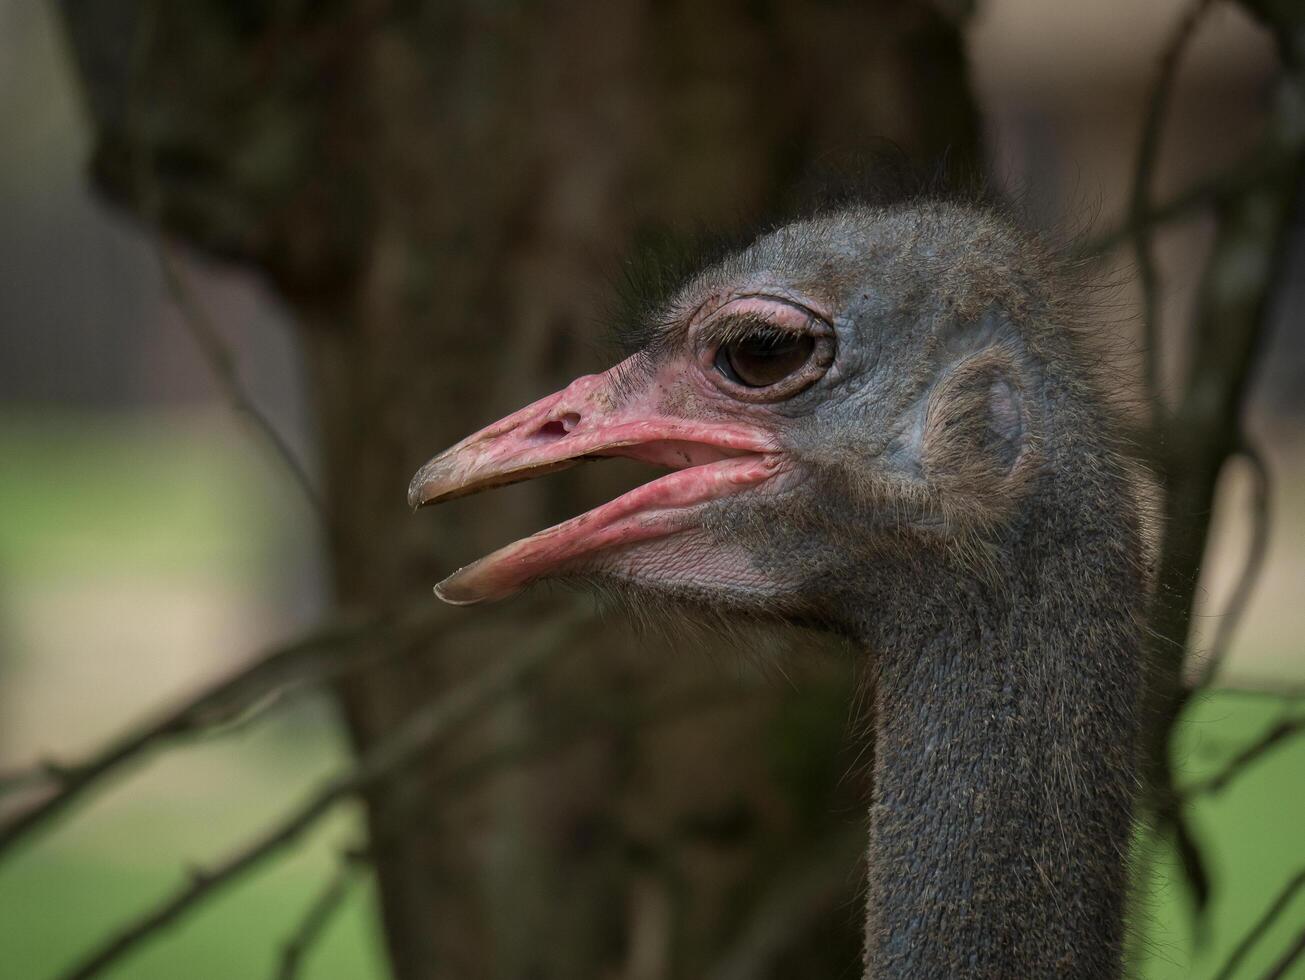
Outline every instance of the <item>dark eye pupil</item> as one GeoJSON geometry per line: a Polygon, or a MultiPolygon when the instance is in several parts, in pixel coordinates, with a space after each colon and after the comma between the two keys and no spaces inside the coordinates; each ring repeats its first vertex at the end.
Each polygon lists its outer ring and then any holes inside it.
{"type": "Polygon", "coordinates": [[[752,332],[739,339],[722,344],[716,356],[716,368],[731,380],[748,387],[766,387],[777,383],[800,369],[809,360],[815,345],[815,338],[806,334],[796,334],[783,331],[752,332]]]}

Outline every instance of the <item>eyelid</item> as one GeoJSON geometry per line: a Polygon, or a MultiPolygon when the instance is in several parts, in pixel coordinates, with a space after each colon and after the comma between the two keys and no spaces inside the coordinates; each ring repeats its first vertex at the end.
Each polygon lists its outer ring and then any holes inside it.
{"type": "Polygon", "coordinates": [[[832,365],[836,355],[836,333],[829,321],[805,305],[789,299],[760,294],[736,296],[690,326],[691,340],[699,366],[711,382],[737,400],[752,402],[782,401],[800,392],[823,376],[832,365]],[[816,343],[803,366],[787,378],[768,386],[748,387],[716,369],[716,360],[720,350],[733,341],[761,332],[811,337],[816,343]]]}
{"type": "Polygon", "coordinates": [[[810,327],[813,316],[801,325],[791,325],[777,322],[758,314],[744,314],[742,315],[726,315],[703,325],[700,334],[700,341],[717,346],[742,339],[752,334],[765,333],[778,335],[789,334],[796,336],[817,335],[810,327]]]}
{"type": "Polygon", "coordinates": [[[757,330],[806,334],[817,337],[834,335],[832,327],[823,316],[804,304],[785,298],[760,294],[752,294],[737,297],[717,307],[690,328],[700,346],[708,343],[719,344],[757,330]]]}

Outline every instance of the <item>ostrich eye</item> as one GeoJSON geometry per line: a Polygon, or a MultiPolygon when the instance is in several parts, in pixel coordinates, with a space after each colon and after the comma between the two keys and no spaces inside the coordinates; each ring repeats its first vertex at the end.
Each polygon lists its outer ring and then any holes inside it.
{"type": "Polygon", "coordinates": [[[739,338],[722,343],[716,354],[715,367],[724,376],[735,383],[749,388],[764,388],[774,385],[796,373],[806,365],[815,349],[816,341],[812,335],[774,329],[753,331],[739,338]]]}
{"type": "Polygon", "coordinates": [[[689,326],[696,363],[706,380],[734,400],[752,403],[770,403],[788,400],[818,381],[834,363],[837,341],[831,320],[790,299],[757,294],[748,294],[736,297],[689,326]]]}

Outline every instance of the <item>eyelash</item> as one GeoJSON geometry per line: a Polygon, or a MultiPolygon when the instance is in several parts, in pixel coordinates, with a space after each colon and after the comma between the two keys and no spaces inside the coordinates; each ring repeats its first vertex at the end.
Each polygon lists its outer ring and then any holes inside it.
{"type": "Polygon", "coordinates": [[[729,317],[714,322],[704,329],[700,342],[705,345],[717,348],[753,335],[783,339],[798,333],[776,325],[764,317],[752,315],[729,317]]]}

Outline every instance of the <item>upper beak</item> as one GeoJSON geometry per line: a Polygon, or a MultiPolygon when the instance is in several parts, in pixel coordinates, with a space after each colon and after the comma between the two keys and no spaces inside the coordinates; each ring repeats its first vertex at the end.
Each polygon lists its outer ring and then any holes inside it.
{"type": "Polygon", "coordinates": [[[581,377],[563,390],[538,401],[468,437],[430,460],[415,474],[408,491],[409,506],[419,507],[564,469],[586,458],[625,456],[685,471],[662,477],[592,511],[509,546],[456,572],[435,589],[447,602],[466,603],[508,595],[532,581],[572,567],[578,559],[593,552],[671,534],[686,527],[685,517],[697,504],[730,495],[773,475],[777,460],[774,441],[764,429],[746,423],[692,419],[669,413],[660,405],[673,378],[665,371],[633,381],[640,374],[629,360],[604,373],[581,377]]]}

